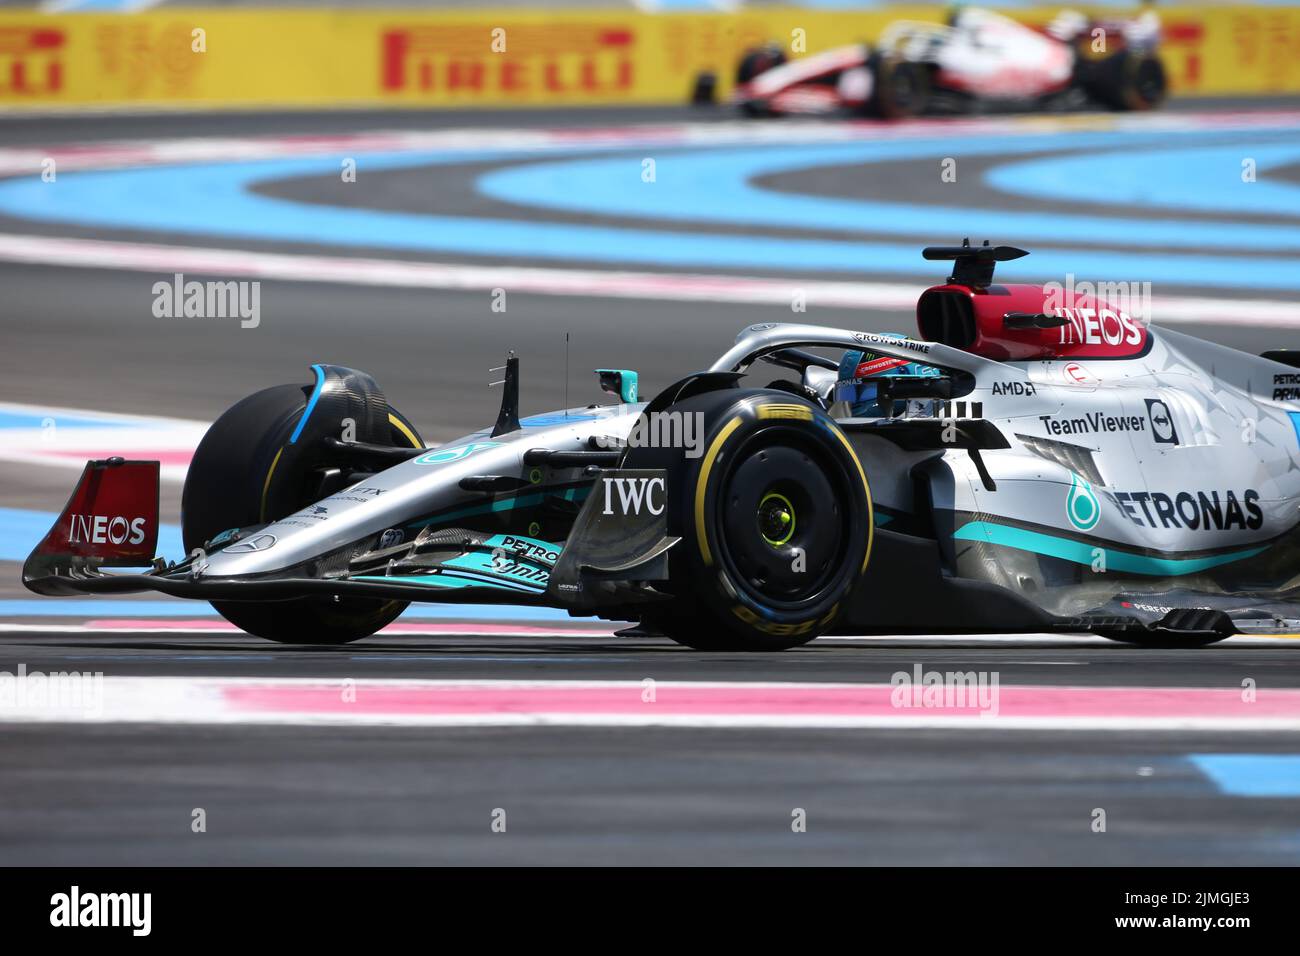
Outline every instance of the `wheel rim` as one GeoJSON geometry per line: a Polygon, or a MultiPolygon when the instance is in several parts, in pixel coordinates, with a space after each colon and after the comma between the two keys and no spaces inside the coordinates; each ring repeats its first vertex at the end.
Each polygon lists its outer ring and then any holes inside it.
{"type": "Polygon", "coordinates": [[[737,450],[718,490],[718,557],[737,586],[752,602],[777,609],[794,609],[818,600],[841,572],[852,537],[846,523],[852,519],[847,475],[837,458],[802,432],[785,428],[780,440],[757,442],[753,437],[737,450]]]}
{"type": "Polygon", "coordinates": [[[766,494],[760,502],[757,517],[761,534],[766,543],[775,549],[789,542],[797,527],[796,510],[788,498],[779,492],[771,491],[766,494]]]}

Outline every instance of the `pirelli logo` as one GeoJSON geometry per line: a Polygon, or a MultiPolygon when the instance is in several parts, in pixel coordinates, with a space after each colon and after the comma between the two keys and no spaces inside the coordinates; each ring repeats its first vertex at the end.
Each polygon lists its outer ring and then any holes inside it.
{"type": "Polygon", "coordinates": [[[807,406],[794,404],[778,404],[761,405],[757,409],[757,417],[761,420],[779,419],[811,421],[813,417],[811,409],[807,406]]]}
{"type": "Polygon", "coordinates": [[[59,93],[63,88],[64,59],[67,37],[63,30],[41,26],[2,26],[0,30],[0,99],[38,97],[59,93]]]}
{"type": "Polygon", "coordinates": [[[940,403],[938,417],[944,419],[983,419],[983,402],[956,401],[944,401],[940,403]]]}

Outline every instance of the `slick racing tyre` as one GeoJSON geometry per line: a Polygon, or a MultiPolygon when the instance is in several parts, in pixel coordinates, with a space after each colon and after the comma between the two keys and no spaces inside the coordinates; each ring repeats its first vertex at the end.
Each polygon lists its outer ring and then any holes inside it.
{"type": "Polygon", "coordinates": [[[1084,68],[1082,85],[1090,96],[1111,109],[1141,111],[1156,108],[1165,100],[1167,92],[1167,77],[1162,62],[1152,54],[1136,54],[1128,50],[1122,50],[1104,59],[1087,63],[1084,68]]]}
{"type": "Polygon", "coordinates": [[[782,48],[774,43],[747,50],[742,57],[737,69],[735,85],[742,85],[748,83],[761,74],[785,63],[787,59],[782,48]]]}
{"type": "MultiPolygon", "coordinates": [[[[207,431],[190,464],[182,494],[182,531],[186,552],[191,554],[224,531],[278,520],[321,498],[321,472],[309,443],[289,443],[304,414],[312,391],[311,386],[285,385],[269,388],[245,398],[221,415],[207,431]]],[[[404,601],[349,598],[307,598],[267,602],[212,601],[213,609],[245,632],[278,642],[323,645],[344,644],[372,634],[397,618],[408,605],[404,601]]],[[[396,411],[387,409],[388,421],[380,442],[399,447],[424,447],[414,427],[396,411]]]]}
{"type": "Polygon", "coordinates": [[[867,111],[877,116],[888,119],[903,119],[918,116],[924,113],[929,103],[931,88],[929,68],[925,64],[883,56],[876,53],[869,58],[868,67],[872,74],[872,94],[867,103],[867,111]]]}
{"type": "MultiPolygon", "coordinates": [[[[742,57],[737,69],[735,80],[736,86],[743,86],[762,74],[785,63],[787,59],[781,47],[775,44],[770,44],[748,50],[742,57]]],[[[745,115],[753,117],[765,117],[771,115],[770,104],[764,99],[748,99],[740,104],[740,109],[745,115]]]]}
{"type": "Polygon", "coordinates": [[[668,553],[670,602],[655,606],[643,622],[681,643],[702,650],[779,650],[808,642],[831,627],[866,569],[872,542],[872,505],[866,475],[843,433],[818,406],[790,394],[769,390],[723,389],[684,399],[659,414],[693,416],[704,438],[691,455],[683,448],[629,447],[622,467],[666,470],[668,534],[681,539],[668,553]]]}

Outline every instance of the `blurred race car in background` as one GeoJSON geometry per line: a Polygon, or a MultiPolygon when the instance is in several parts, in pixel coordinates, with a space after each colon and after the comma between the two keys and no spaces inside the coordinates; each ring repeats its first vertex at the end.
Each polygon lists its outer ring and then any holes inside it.
{"type": "MultiPolygon", "coordinates": [[[[747,51],[739,64],[730,101],[750,116],[841,113],[899,119],[929,113],[962,113],[993,109],[1058,110],[1095,106],[1118,110],[1145,110],[1157,107],[1167,95],[1166,73],[1157,53],[1161,29],[1158,17],[1150,10],[1133,19],[1096,20],[1074,10],[1062,11],[1043,32],[984,8],[962,7],[945,24],[899,20],[888,27],[876,45],[853,44],[789,61],[780,45],[771,44],[747,51]]],[[[698,105],[714,101],[717,76],[705,72],[696,78],[694,100],[698,105]]]]}

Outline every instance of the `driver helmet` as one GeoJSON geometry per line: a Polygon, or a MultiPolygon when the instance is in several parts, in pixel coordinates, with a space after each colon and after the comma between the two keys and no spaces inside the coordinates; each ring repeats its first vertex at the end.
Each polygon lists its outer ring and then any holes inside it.
{"type": "MultiPolygon", "coordinates": [[[[834,395],[835,400],[848,403],[853,417],[889,417],[904,410],[905,402],[896,401],[893,409],[883,410],[878,398],[878,379],[883,376],[937,377],[941,374],[939,369],[902,358],[867,351],[847,350],[840,360],[834,395]]],[[[906,339],[905,334],[888,332],[881,335],[891,338],[906,339]]]]}

